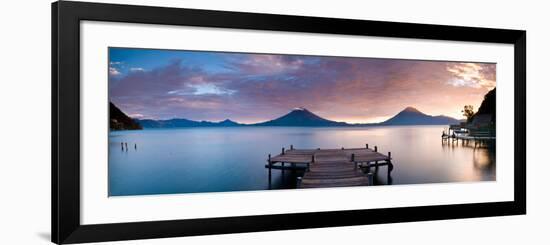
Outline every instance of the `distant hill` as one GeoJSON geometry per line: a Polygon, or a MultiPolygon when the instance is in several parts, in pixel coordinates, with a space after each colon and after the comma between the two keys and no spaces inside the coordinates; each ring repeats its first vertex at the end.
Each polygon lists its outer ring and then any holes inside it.
{"type": "Polygon", "coordinates": [[[495,88],[488,92],[484,97],[484,99],[481,104],[478,110],[474,116],[474,120],[476,116],[485,115],[490,115],[492,123],[496,123],[496,86],[495,88]]]}
{"type": "Polygon", "coordinates": [[[242,124],[237,123],[228,119],[219,122],[201,121],[196,121],[185,119],[177,119],[161,120],[143,119],[137,121],[145,128],[174,128],[197,127],[223,127],[242,126],[242,124]]]}
{"type": "Polygon", "coordinates": [[[407,107],[393,117],[379,124],[382,125],[433,125],[458,124],[460,121],[454,118],[441,115],[439,116],[433,116],[425,114],[413,107],[407,107]]]}
{"type": "Polygon", "coordinates": [[[224,120],[216,123],[218,124],[216,125],[223,126],[242,126],[242,124],[240,124],[231,120],[227,119],[224,120]]]}
{"type": "Polygon", "coordinates": [[[338,122],[325,119],[315,114],[304,108],[296,108],[291,111],[287,114],[276,119],[264,122],[250,125],[253,126],[297,126],[316,127],[339,126],[349,126],[349,124],[342,122],[338,122]]]}
{"type": "Polygon", "coordinates": [[[110,130],[135,130],[142,129],[141,125],[134,120],[129,117],[117,107],[112,103],[110,101],[109,106],[110,130]]]}

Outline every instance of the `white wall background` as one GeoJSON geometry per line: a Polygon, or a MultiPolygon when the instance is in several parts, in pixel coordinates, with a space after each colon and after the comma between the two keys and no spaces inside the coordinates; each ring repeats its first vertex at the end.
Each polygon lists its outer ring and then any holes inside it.
{"type": "MultiPolygon", "coordinates": [[[[410,22],[522,29],[528,30],[527,57],[527,104],[528,214],[523,216],[425,222],[270,232],[119,242],[105,244],[202,244],[207,243],[240,244],[294,244],[299,243],[338,244],[364,242],[380,244],[459,244],[534,243],[547,244],[550,240],[547,234],[550,215],[549,179],[550,164],[547,158],[546,138],[550,136],[546,130],[548,96],[549,82],[547,75],[550,38],[550,32],[547,24],[550,20],[544,1],[490,1],[464,0],[459,2],[390,0],[378,1],[365,1],[275,0],[265,1],[243,0],[160,0],[120,0],[121,3],[128,3],[253,12],[275,13],[410,22]]],[[[50,1],[38,0],[10,1],[3,4],[0,16],[1,34],[0,71],[0,189],[2,196],[0,204],[0,244],[48,244],[50,225],[50,1]]]]}

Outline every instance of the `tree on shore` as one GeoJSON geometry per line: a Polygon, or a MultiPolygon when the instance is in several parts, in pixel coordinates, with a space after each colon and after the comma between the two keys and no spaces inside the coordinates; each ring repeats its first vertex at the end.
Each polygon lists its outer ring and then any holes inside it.
{"type": "Polygon", "coordinates": [[[472,121],[473,117],[475,114],[474,110],[472,105],[465,105],[463,111],[462,109],[463,116],[465,116],[467,120],[468,124],[469,123],[472,121]]]}

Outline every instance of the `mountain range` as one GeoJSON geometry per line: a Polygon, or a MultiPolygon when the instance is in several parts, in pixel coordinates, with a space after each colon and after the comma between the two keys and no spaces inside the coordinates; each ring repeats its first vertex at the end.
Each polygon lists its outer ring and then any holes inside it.
{"type": "Polygon", "coordinates": [[[175,118],[177,119],[161,120],[145,119],[137,120],[139,124],[146,128],[171,128],[194,127],[221,127],[219,126],[227,127],[238,126],[242,126],[245,124],[240,124],[236,122],[232,121],[228,119],[221,121],[217,122],[203,121],[196,121],[185,119],[179,119],[175,118]]]}
{"type": "Polygon", "coordinates": [[[231,127],[254,126],[289,126],[312,127],[344,127],[386,125],[441,125],[456,124],[460,120],[445,116],[433,116],[423,113],[412,107],[407,107],[393,117],[381,123],[357,124],[351,124],[344,122],[333,121],[321,117],[317,115],[305,108],[300,107],[292,110],[288,113],[278,118],[263,122],[252,124],[243,124],[227,119],[219,122],[203,121],[195,121],[187,119],[177,119],[179,118],[164,120],[142,119],[133,119],[144,128],[174,128],[197,127],[231,127]]]}

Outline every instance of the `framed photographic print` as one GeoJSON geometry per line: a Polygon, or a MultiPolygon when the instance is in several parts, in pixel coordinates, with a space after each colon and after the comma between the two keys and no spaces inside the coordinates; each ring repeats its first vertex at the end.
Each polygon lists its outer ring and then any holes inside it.
{"type": "Polygon", "coordinates": [[[52,242],[74,243],[355,225],[524,214],[526,210],[525,101],[526,31],[358,20],[61,1],[52,4],[52,242]]]}

